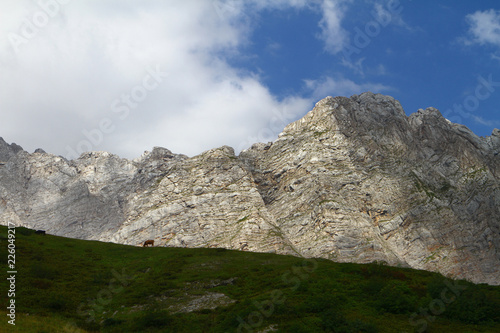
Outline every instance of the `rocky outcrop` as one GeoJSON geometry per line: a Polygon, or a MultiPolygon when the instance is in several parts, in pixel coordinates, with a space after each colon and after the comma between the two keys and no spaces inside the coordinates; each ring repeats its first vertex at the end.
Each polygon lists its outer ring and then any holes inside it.
{"type": "Polygon", "coordinates": [[[22,151],[22,147],[14,143],[10,144],[11,145],[7,144],[0,136],[0,164],[2,165],[18,152],[22,151]]]}
{"type": "Polygon", "coordinates": [[[500,130],[495,130],[489,138],[478,137],[464,126],[448,122],[434,107],[419,111],[407,117],[397,100],[387,96],[365,93],[349,97],[324,98],[303,118],[287,126],[275,142],[256,144],[236,156],[230,146],[213,149],[191,158],[159,147],[132,161],[104,152],[86,153],[72,161],[37,150],[33,155],[0,141],[0,160],[4,158],[4,165],[0,165],[0,224],[11,222],[64,236],[138,245],[148,238],[161,246],[214,247],[328,258],[336,261],[365,263],[376,261],[441,272],[449,276],[500,285],[500,130]]]}

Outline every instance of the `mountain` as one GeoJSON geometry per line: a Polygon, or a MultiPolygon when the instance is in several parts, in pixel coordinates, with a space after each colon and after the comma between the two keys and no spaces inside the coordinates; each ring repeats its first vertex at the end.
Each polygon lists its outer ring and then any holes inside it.
{"type": "Polygon", "coordinates": [[[134,160],[127,160],[106,152],[86,152],[73,161],[38,150],[31,154],[0,139],[0,216],[0,224],[6,225],[10,221],[29,228],[43,229],[52,234],[76,238],[140,245],[147,239],[154,239],[157,246],[191,247],[212,247],[326,258],[339,262],[369,263],[378,262],[439,272],[450,277],[496,285],[500,283],[500,131],[496,128],[490,137],[478,137],[463,125],[451,123],[432,107],[407,116],[398,101],[391,97],[378,94],[365,93],[358,95],[323,99],[303,118],[287,126],[275,142],[256,144],[236,156],[232,148],[225,146],[190,157],[157,147],[134,160]]]}

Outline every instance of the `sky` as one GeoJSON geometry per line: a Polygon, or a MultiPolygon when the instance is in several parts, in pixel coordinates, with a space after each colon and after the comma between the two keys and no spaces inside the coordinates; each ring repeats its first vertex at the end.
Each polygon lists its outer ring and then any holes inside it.
{"type": "Polygon", "coordinates": [[[479,136],[491,135],[492,130],[500,127],[500,2],[491,0],[474,1],[398,0],[125,0],[0,0],[0,136],[9,143],[15,142],[31,153],[37,148],[72,159],[87,151],[107,151],[126,158],[135,158],[157,145],[190,156],[224,145],[232,146],[237,153],[257,142],[273,141],[286,125],[300,118],[313,108],[316,102],[327,96],[349,96],[367,91],[389,95],[399,100],[408,116],[420,108],[435,107],[448,119],[467,126],[479,136]]]}

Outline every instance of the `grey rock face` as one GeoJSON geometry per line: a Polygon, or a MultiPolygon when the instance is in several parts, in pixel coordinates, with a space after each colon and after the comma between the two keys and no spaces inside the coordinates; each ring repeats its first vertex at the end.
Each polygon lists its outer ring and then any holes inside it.
{"type": "Polygon", "coordinates": [[[18,152],[23,150],[22,147],[14,143],[10,144],[10,145],[5,142],[1,136],[0,138],[0,163],[3,164],[7,162],[11,157],[18,153],[18,152]]]}
{"type": "Polygon", "coordinates": [[[327,257],[338,261],[359,262],[384,261],[392,265],[405,265],[415,268],[437,271],[447,275],[499,285],[500,203],[498,142],[495,137],[479,138],[463,126],[450,123],[435,109],[420,110],[409,117],[405,115],[399,103],[390,97],[366,93],[352,98],[325,98],[304,118],[286,127],[278,140],[268,146],[256,145],[241,154],[241,158],[252,172],[269,211],[277,218],[277,224],[301,255],[327,257]]]}
{"type": "Polygon", "coordinates": [[[0,168],[0,224],[11,222],[59,235],[137,245],[151,238],[160,246],[214,247],[328,258],[336,261],[364,263],[378,261],[440,272],[449,276],[500,285],[500,131],[495,129],[490,137],[478,137],[464,126],[449,122],[434,108],[422,109],[407,117],[398,101],[388,96],[366,93],[349,97],[324,98],[303,118],[287,126],[275,142],[256,144],[236,157],[231,147],[213,149],[191,158],[157,147],[132,161],[104,152],[87,153],[72,161],[41,152],[31,154],[21,151],[15,153],[0,139],[0,156],[10,156],[0,168]]]}

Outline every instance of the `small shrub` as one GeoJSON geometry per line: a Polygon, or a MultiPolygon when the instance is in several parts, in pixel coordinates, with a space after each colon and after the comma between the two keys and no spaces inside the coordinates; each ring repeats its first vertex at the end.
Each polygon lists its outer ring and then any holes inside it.
{"type": "Polygon", "coordinates": [[[52,286],[52,282],[49,280],[39,279],[35,279],[34,281],[33,279],[32,285],[34,288],[41,289],[48,289],[52,286]]]}
{"type": "Polygon", "coordinates": [[[417,297],[413,293],[411,289],[404,283],[400,281],[390,281],[379,293],[378,300],[378,304],[380,308],[388,312],[396,314],[402,314],[410,312],[415,310],[415,305],[417,302],[417,297]]]}
{"type": "Polygon", "coordinates": [[[349,327],[351,332],[360,332],[373,333],[377,333],[378,331],[377,327],[371,323],[367,323],[363,321],[359,320],[355,320],[354,322],[350,323],[349,327]]]}
{"type": "Polygon", "coordinates": [[[54,280],[57,276],[57,271],[48,266],[42,262],[34,262],[31,266],[30,272],[32,276],[32,277],[41,279],[54,280]]]}
{"type": "Polygon", "coordinates": [[[172,328],[174,322],[172,317],[167,311],[155,310],[149,309],[142,312],[138,318],[135,318],[132,327],[132,332],[143,332],[149,329],[161,329],[172,328]]]}
{"type": "Polygon", "coordinates": [[[322,327],[325,331],[330,332],[344,332],[347,328],[347,321],[341,312],[335,309],[331,308],[325,311],[320,315],[322,322],[322,327]]]}
{"type": "Polygon", "coordinates": [[[64,297],[61,295],[51,295],[46,299],[45,304],[46,308],[56,311],[61,312],[65,310],[66,310],[68,304],[68,300],[64,297]]]}
{"type": "Polygon", "coordinates": [[[18,227],[14,230],[16,230],[16,233],[25,236],[29,236],[33,234],[34,232],[35,231],[24,227],[18,227]]]}
{"type": "Polygon", "coordinates": [[[103,327],[110,327],[120,325],[125,322],[124,321],[124,320],[112,318],[108,318],[104,320],[102,324],[103,327]]]}

